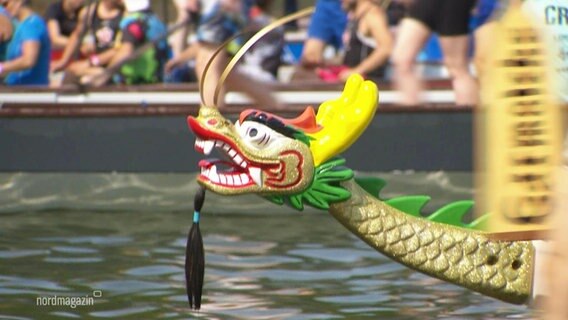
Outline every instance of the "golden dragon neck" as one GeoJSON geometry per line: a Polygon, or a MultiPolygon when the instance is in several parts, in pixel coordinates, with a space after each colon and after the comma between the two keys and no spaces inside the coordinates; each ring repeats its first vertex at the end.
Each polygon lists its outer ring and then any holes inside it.
{"type": "Polygon", "coordinates": [[[353,194],[349,200],[331,205],[329,211],[344,226],[378,251],[396,261],[408,267],[431,276],[481,293],[510,303],[521,304],[527,302],[531,295],[534,258],[534,248],[530,242],[508,242],[491,240],[481,232],[429,221],[406,214],[373,197],[361,188],[352,179],[341,184],[353,194]]]}

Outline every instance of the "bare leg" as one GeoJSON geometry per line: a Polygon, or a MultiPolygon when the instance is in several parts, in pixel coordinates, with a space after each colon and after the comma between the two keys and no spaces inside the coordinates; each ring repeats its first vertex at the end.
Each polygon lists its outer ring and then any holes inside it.
{"type": "Polygon", "coordinates": [[[299,65],[296,66],[292,79],[292,81],[301,80],[311,80],[320,81],[320,79],[314,71],[318,67],[320,67],[323,63],[323,52],[326,45],[324,41],[316,38],[308,38],[304,43],[303,49],[299,65]]]}
{"type": "Polygon", "coordinates": [[[395,45],[392,55],[392,60],[394,67],[394,78],[395,84],[401,95],[400,103],[407,106],[416,105],[420,102],[421,82],[414,70],[415,64],[415,60],[418,54],[432,32],[424,24],[414,19],[406,18],[403,19],[399,28],[395,45]]]}
{"type": "MultiPolygon", "coordinates": [[[[187,26],[177,31],[170,36],[172,49],[174,57],[177,57],[187,46],[188,28],[187,26]]],[[[176,8],[177,12],[176,24],[185,21],[189,17],[188,12],[186,6],[186,0],[173,0],[174,4],[176,8]]]]}
{"type": "Polygon", "coordinates": [[[496,22],[488,22],[483,25],[476,30],[474,34],[475,40],[475,52],[474,61],[477,73],[477,77],[480,81],[487,69],[486,65],[488,62],[491,46],[491,40],[495,30],[496,22]]]}
{"type": "Polygon", "coordinates": [[[319,66],[323,63],[323,53],[326,45],[324,41],[316,38],[310,38],[305,41],[301,59],[301,65],[306,68],[311,68],[319,66]]]}
{"type": "Polygon", "coordinates": [[[448,36],[440,37],[440,43],[444,57],[444,63],[446,66],[452,79],[452,83],[456,98],[456,105],[465,106],[474,106],[477,104],[479,95],[477,82],[470,73],[468,67],[469,63],[468,52],[469,42],[467,34],[462,36],[448,36]]]}

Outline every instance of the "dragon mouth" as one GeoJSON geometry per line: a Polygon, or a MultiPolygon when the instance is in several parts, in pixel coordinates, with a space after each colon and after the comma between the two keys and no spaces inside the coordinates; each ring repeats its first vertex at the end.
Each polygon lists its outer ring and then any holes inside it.
{"type": "Polygon", "coordinates": [[[226,141],[206,139],[197,137],[195,144],[196,151],[206,155],[210,154],[215,147],[219,151],[229,160],[213,159],[200,160],[199,165],[201,171],[198,179],[209,182],[213,184],[229,188],[242,188],[254,185],[262,186],[262,178],[261,169],[253,165],[242,153],[238,148],[226,141]]]}

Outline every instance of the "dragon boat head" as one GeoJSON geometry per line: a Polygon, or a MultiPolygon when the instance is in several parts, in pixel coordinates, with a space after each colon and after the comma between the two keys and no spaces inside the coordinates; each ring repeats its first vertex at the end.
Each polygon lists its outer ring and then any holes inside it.
{"type": "Polygon", "coordinates": [[[350,195],[338,183],[353,177],[353,172],[343,166],[344,160],[336,156],[347,149],[352,143],[356,141],[372,119],[377,108],[378,92],[376,85],[369,81],[364,81],[360,75],[353,75],[348,80],[340,97],[321,104],[316,115],[312,107],[308,107],[298,118],[288,119],[259,110],[244,110],[234,124],[223,117],[217,108],[204,106],[200,108],[198,117],[189,116],[187,120],[189,127],[196,136],[195,150],[208,156],[214,148],[219,150],[224,159],[213,159],[201,160],[199,164],[201,171],[197,178],[198,183],[207,189],[222,195],[258,194],[278,203],[287,203],[301,210],[304,203],[326,210],[331,202],[346,200],[350,195]]]}

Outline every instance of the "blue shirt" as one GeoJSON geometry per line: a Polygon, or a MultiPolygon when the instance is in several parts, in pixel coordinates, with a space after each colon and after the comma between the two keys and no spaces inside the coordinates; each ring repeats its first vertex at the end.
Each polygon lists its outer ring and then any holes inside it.
{"type": "Polygon", "coordinates": [[[35,65],[28,69],[18,71],[9,73],[4,82],[9,85],[45,85],[49,84],[50,43],[49,37],[46,25],[44,21],[40,16],[33,14],[18,24],[8,47],[7,56],[7,60],[14,60],[22,55],[23,44],[28,41],[34,41],[40,43],[38,56],[35,65]]]}
{"type": "MultiPolygon", "coordinates": [[[[9,41],[0,41],[0,61],[4,61],[5,60],[5,56],[6,54],[9,41]]],[[[10,15],[8,13],[4,8],[5,7],[0,6],[0,15],[7,17],[7,18],[11,19],[10,15]]]]}

